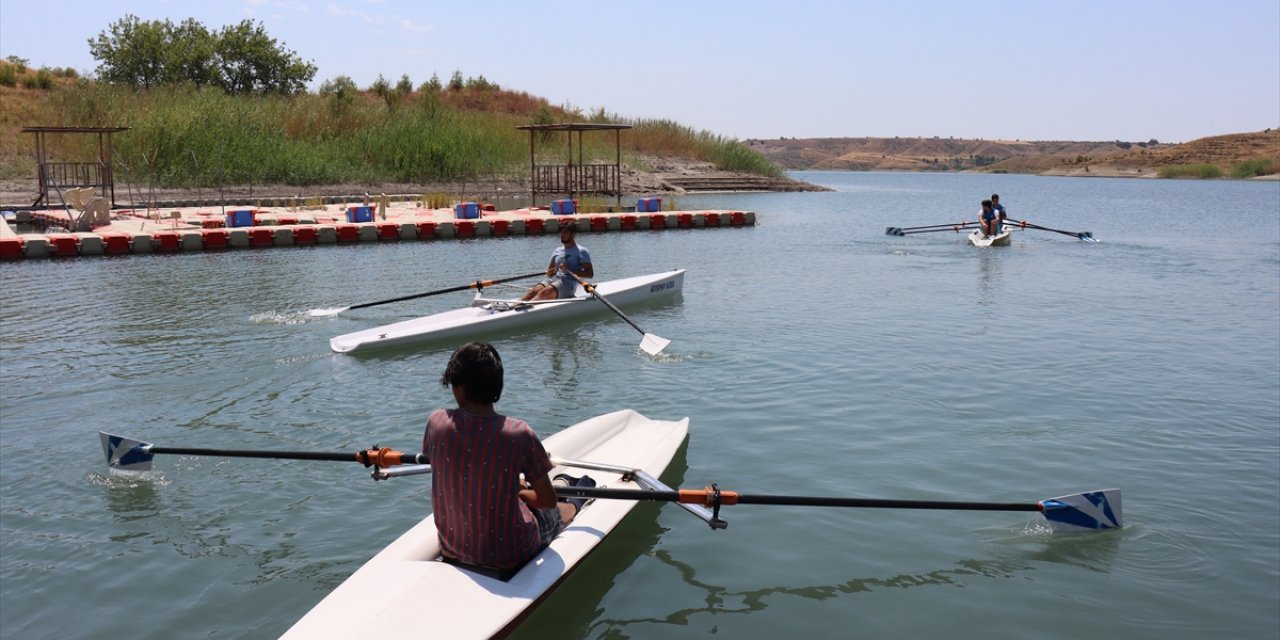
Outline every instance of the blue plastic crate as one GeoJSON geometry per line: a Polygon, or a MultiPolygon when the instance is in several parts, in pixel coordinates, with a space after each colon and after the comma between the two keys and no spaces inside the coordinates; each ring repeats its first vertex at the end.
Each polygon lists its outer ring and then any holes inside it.
{"type": "Polygon", "coordinates": [[[662,199],[658,197],[650,197],[646,198],[641,198],[637,200],[636,209],[637,212],[657,212],[661,211],[662,205],[662,199]]]}
{"type": "Polygon", "coordinates": [[[234,210],[226,213],[226,227],[230,228],[235,227],[250,227],[255,225],[255,210],[234,210]]]}
{"type": "Polygon", "coordinates": [[[373,221],[373,206],[361,206],[359,207],[352,207],[348,208],[346,213],[348,222],[354,223],[369,222],[373,221]]]}
{"type": "Polygon", "coordinates": [[[574,200],[568,199],[558,199],[551,202],[551,210],[554,215],[568,215],[576,213],[576,204],[574,200]]]}
{"type": "Polygon", "coordinates": [[[474,219],[479,218],[479,205],[475,202],[466,202],[455,205],[455,219],[474,219]]]}

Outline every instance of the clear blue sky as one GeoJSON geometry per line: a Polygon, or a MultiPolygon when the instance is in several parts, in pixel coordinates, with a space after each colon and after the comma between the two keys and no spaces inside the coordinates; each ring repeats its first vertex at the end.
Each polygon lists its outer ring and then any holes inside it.
{"type": "Polygon", "coordinates": [[[482,0],[134,0],[129,2],[0,0],[0,57],[16,55],[36,66],[69,67],[89,73],[97,67],[86,42],[129,12],[145,20],[193,18],[212,29],[253,18],[281,45],[318,66],[314,84],[345,74],[365,88],[381,75],[393,83],[406,73],[416,86],[436,74],[446,82],[455,70],[589,112],[599,108],[629,118],[661,118],[731,138],[909,136],[1039,140],[1108,140],[1182,142],[1205,136],[1280,127],[1280,0],[1072,0],[961,0],[901,2],[860,0],[694,0],[501,2],[482,0]]]}

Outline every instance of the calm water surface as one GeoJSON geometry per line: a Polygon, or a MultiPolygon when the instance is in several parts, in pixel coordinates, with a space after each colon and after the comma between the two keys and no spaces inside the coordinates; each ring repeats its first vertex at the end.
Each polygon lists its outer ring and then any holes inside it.
{"type": "MultiPolygon", "coordinates": [[[[604,279],[680,267],[689,269],[681,301],[637,311],[637,322],[674,342],[660,358],[641,353],[638,333],[607,312],[570,327],[496,338],[509,372],[501,410],[526,418],[544,435],[596,414],[629,407],[658,419],[692,418],[689,444],[665,477],[671,483],[759,493],[1022,502],[1106,487],[1124,490],[1125,529],[1076,536],[1048,535],[1029,514],[730,506],[728,530],[713,531],[674,506],[642,505],[520,630],[524,637],[587,638],[971,637],[978,638],[1276,638],[1280,615],[1280,184],[916,174],[803,173],[835,193],[682,196],[680,207],[753,209],[756,228],[581,235],[604,279]],[[1062,230],[1093,232],[1100,244],[1042,231],[1018,232],[1012,247],[978,251],[953,232],[890,238],[883,228],[969,220],[994,190],[1014,216],[1062,230]]],[[[328,351],[332,335],[463,305],[468,294],[452,294],[310,319],[305,310],[377,300],[532,270],[544,264],[555,237],[19,262],[0,265],[0,634],[5,638],[275,638],[368,558],[429,512],[425,477],[373,483],[359,465],[161,456],[151,480],[108,475],[96,434],[104,429],[168,446],[325,450],[417,446],[426,413],[450,399],[437,382],[447,347],[352,358],[328,351]]],[[[396,636],[433,637],[429,620],[407,620],[396,636]]]]}

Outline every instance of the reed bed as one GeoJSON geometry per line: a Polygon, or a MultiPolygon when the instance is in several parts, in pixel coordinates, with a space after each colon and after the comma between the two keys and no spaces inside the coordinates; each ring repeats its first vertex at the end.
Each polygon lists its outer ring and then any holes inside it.
{"type": "MultiPolygon", "coordinates": [[[[123,126],[131,129],[113,137],[117,180],[168,188],[211,187],[221,185],[299,185],[403,183],[420,184],[465,182],[528,174],[530,135],[514,127],[528,123],[582,120],[580,114],[550,107],[542,100],[503,90],[417,91],[392,103],[373,93],[230,96],[216,89],[181,86],[134,90],[81,78],[46,92],[27,92],[26,97],[0,91],[0,101],[20,114],[21,121],[1,116],[0,127],[15,133],[20,126],[123,126]]],[[[782,170],[737,141],[662,120],[627,121],[614,118],[609,121],[633,125],[620,136],[624,164],[642,166],[646,155],[680,157],[711,162],[721,169],[778,176],[782,170]]],[[[612,163],[616,157],[614,135],[589,132],[572,146],[575,161],[612,163]]],[[[50,159],[67,161],[96,155],[96,136],[50,136],[50,159]]],[[[563,133],[533,139],[539,163],[566,162],[570,149],[563,133]]],[[[29,149],[5,148],[6,174],[35,173],[29,149]]],[[[30,138],[12,136],[29,146],[30,138]]]]}

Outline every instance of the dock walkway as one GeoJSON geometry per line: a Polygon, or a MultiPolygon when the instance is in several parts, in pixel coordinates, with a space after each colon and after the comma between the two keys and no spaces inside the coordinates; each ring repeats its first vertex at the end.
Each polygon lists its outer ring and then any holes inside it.
{"type": "Polygon", "coordinates": [[[744,227],[756,225],[755,212],[727,210],[649,211],[555,214],[541,207],[496,212],[491,206],[475,203],[453,208],[429,208],[421,202],[384,202],[380,204],[330,204],[310,206],[226,207],[182,207],[111,210],[110,223],[93,227],[91,231],[72,232],[79,212],[65,210],[25,211],[9,214],[0,229],[0,260],[90,256],[103,256],[326,245],[497,237],[556,233],[562,221],[571,220],[580,232],[611,232],[744,227]],[[23,232],[24,227],[41,230],[23,232]]]}

